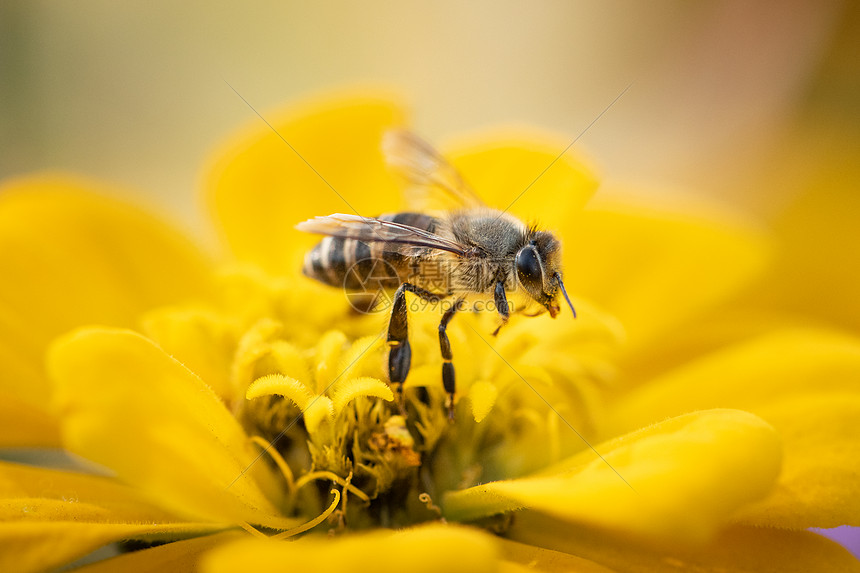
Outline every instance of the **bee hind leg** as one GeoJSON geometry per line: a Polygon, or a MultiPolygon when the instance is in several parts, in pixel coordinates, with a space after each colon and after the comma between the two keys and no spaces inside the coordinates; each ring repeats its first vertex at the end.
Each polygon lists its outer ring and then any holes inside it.
{"type": "Polygon", "coordinates": [[[445,312],[438,328],[440,347],[443,360],[442,369],[443,388],[448,394],[448,400],[447,404],[449,420],[453,421],[454,417],[454,398],[456,389],[455,374],[455,370],[452,362],[453,358],[450,342],[446,330],[448,324],[456,312],[460,310],[464,299],[460,299],[455,302],[453,306],[445,312]]]}
{"type": "Polygon", "coordinates": [[[408,375],[411,364],[411,348],[408,338],[408,322],[406,298],[406,292],[410,292],[429,302],[439,302],[442,297],[409,283],[402,283],[394,294],[387,338],[388,345],[390,349],[389,358],[389,379],[393,386],[396,401],[404,414],[403,385],[408,375]]]}

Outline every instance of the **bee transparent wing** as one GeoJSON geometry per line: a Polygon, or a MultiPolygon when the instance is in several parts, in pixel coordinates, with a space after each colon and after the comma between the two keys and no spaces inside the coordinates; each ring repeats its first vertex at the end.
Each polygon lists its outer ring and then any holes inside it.
{"type": "Polygon", "coordinates": [[[429,144],[411,132],[400,130],[392,130],[385,133],[382,144],[383,153],[389,166],[406,177],[412,183],[406,191],[406,198],[411,207],[421,210],[451,210],[484,206],[483,202],[468,185],[456,169],[451,165],[429,144]]]}
{"type": "Polygon", "coordinates": [[[354,215],[337,213],[327,216],[316,217],[298,224],[296,228],[302,231],[338,237],[354,239],[366,242],[381,242],[405,246],[404,254],[411,254],[409,247],[426,248],[447,251],[462,256],[466,254],[467,247],[457,242],[427,231],[411,226],[373,218],[367,218],[354,215]]]}

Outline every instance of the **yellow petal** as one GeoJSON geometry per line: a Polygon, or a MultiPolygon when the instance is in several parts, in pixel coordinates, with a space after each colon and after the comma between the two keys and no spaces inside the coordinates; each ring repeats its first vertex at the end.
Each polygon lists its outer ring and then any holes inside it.
{"type": "Polygon", "coordinates": [[[585,523],[614,531],[627,532],[644,538],[673,540],[678,543],[701,544],[708,540],[739,507],[763,497],[769,492],[779,472],[781,451],[777,435],[769,425],[749,413],[730,410],[711,410],[675,418],[595,447],[604,459],[597,458],[593,451],[587,450],[531,478],[494,482],[447,494],[444,503],[445,516],[453,519],[469,520],[504,511],[527,508],[573,522],[585,523]]]}
{"type": "Polygon", "coordinates": [[[566,288],[572,293],[593,301],[620,320],[627,332],[626,353],[647,352],[648,347],[663,333],[732,295],[762,269],[768,258],[768,246],[760,233],[728,218],[718,218],[713,214],[675,213],[604,201],[571,220],[563,232],[566,288]]]}
{"type": "Polygon", "coordinates": [[[204,554],[219,546],[237,540],[245,535],[240,532],[228,531],[174,542],[124,554],[102,561],[75,569],[76,573],[155,573],[167,571],[196,571],[199,564],[204,554]]]}
{"type": "Polygon", "coordinates": [[[775,427],[785,446],[784,466],[776,487],[770,496],[741,513],[738,517],[744,524],[801,529],[812,527],[832,528],[842,525],[860,526],[860,497],[858,493],[858,476],[860,472],[860,393],[831,393],[792,397],[760,408],[757,413],[775,427]]]}
{"type": "Polygon", "coordinates": [[[130,331],[89,328],[64,337],[54,345],[49,357],[49,369],[57,386],[56,401],[63,418],[62,432],[64,442],[71,450],[112,469],[120,479],[139,488],[165,507],[183,516],[229,523],[248,521],[277,528],[288,528],[296,522],[281,518],[265,494],[277,491],[275,478],[263,464],[254,463],[258,455],[240,426],[213,392],[192,373],[144,337],[130,331]]]}
{"type": "Polygon", "coordinates": [[[592,528],[577,526],[533,512],[524,512],[516,518],[507,533],[508,537],[525,544],[534,545],[584,558],[618,571],[632,572],[675,573],[682,571],[696,571],[720,573],[805,573],[810,572],[857,573],[860,569],[860,562],[840,545],[821,536],[807,531],[791,531],[762,528],[733,526],[722,531],[707,545],[700,548],[685,548],[671,543],[664,545],[631,543],[629,538],[613,536],[592,528]]]}
{"type": "Polygon", "coordinates": [[[71,562],[108,543],[124,539],[145,538],[155,540],[160,538],[167,539],[199,533],[206,530],[193,524],[84,523],[76,521],[61,522],[12,522],[0,523],[0,570],[24,573],[53,570],[57,567],[71,562]]]}
{"type": "Polygon", "coordinates": [[[526,129],[490,130],[473,134],[455,144],[448,156],[474,190],[488,205],[503,210],[510,207],[510,212],[529,221],[537,220],[550,229],[562,230],[568,224],[571,213],[580,210],[591,197],[597,188],[597,181],[590,169],[574,150],[562,154],[573,138],[526,129]]]}
{"type": "Polygon", "coordinates": [[[681,413],[711,406],[741,408],[754,412],[776,428],[783,442],[785,469],[772,496],[745,519],[750,522],[790,528],[827,527],[856,522],[856,476],[856,456],[857,430],[853,421],[860,380],[860,340],[842,333],[813,329],[794,329],[773,332],[704,357],[644,385],[608,409],[607,427],[611,435],[681,413]],[[826,409],[815,410],[814,403],[826,409]]]}
{"type": "Polygon", "coordinates": [[[132,537],[168,538],[213,530],[213,524],[174,523],[176,518],[147,502],[140,492],[104,477],[0,462],[0,570],[41,570],[73,560],[106,543],[132,537]]]}
{"type": "Polygon", "coordinates": [[[393,393],[387,384],[375,378],[365,377],[352,378],[336,385],[332,398],[335,418],[352,400],[362,396],[369,397],[377,397],[387,401],[394,401],[393,393]]]}
{"type": "Polygon", "coordinates": [[[258,540],[248,540],[232,544],[216,550],[205,558],[202,569],[203,573],[215,573],[245,570],[261,573],[280,571],[309,571],[335,573],[358,569],[382,573],[461,571],[475,573],[495,571],[497,565],[496,540],[486,532],[460,526],[433,524],[400,531],[382,530],[332,538],[314,536],[291,542],[278,542],[258,540]]]}
{"type": "Polygon", "coordinates": [[[353,92],[324,98],[316,97],[282,112],[261,111],[274,130],[249,112],[250,126],[219,152],[207,178],[206,192],[221,235],[237,258],[257,263],[274,274],[296,273],[300,269],[302,253],[320,238],[292,229],[295,224],[311,217],[339,212],[372,216],[398,208],[400,196],[396,179],[384,166],[380,145],[383,132],[404,122],[398,106],[381,94],[353,92]]]}
{"type": "Polygon", "coordinates": [[[491,410],[495,402],[498,392],[495,385],[487,381],[480,380],[472,384],[469,390],[469,398],[471,403],[473,416],[476,422],[481,422],[491,410]]]}
{"type": "Polygon", "coordinates": [[[60,442],[58,429],[56,420],[42,409],[21,401],[16,397],[0,391],[0,447],[53,447],[58,446],[60,442]]]}
{"type": "Polygon", "coordinates": [[[25,364],[30,375],[21,379],[22,368],[0,359],[0,387],[35,405],[42,403],[47,390],[42,372],[43,356],[47,344],[56,336],[80,325],[95,323],[132,327],[143,310],[168,303],[207,295],[209,287],[208,263],[197,249],[171,226],[150,214],[121,202],[92,192],[98,186],[65,178],[44,176],[12,180],[0,189],[0,263],[5,279],[0,282],[0,357],[15,355],[16,361],[25,364]]]}
{"type": "Polygon", "coordinates": [[[755,411],[758,406],[793,395],[829,391],[851,391],[860,387],[860,339],[833,331],[810,329],[794,329],[773,332],[711,354],[642,385],[609,409],[606,425],[610,436],[649,424],[667,417],[703,408],[722,407],[755,411]]]}

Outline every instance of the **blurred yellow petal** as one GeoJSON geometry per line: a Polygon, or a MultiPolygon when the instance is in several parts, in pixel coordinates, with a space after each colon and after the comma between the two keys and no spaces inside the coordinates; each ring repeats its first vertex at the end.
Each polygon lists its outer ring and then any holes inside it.
{"type": "Polygon", "coordinates": [[[207,531],[207,527],[193,524],[143,524],[121,523],[86,523],[75,521],[61,522],[10,522],[0,523],[0,570],[23,573],[49,571],[82,557],[108,543],[124,539],[141,538],[156,540],[160,538],[165,539],[197,534],[207,531]]]}
{"type": "Polygon", "coordinates": [[[63,442],[73,451],[112,469],[121,480],[133,485],[179,515],[228,523],[246,521],[276,528],[288,528],[297,522],[277,516],[277,511],[265,494],[275,491],[275,479],[263,463],[256,463],[257,453],[236,420],[212,391],[201,380],[147,339],[130,331],[90,328],[64,337],[54,345],[49,357],[49,369],[57,386],[56,397],[57,409],[62,415],[63,442]]]}
{"type": "Polygon", "coordinates": [[[563,519],[655,539],[673,540],[677,543],[698,544],[706,542],[740,506],[765,497],[779,473],[781,450],[778,436],[770,426],[752,414],[730,410],[711,410],[682,416],[596,446],[604,459],[599,458],[589,449],[530,478],[494,482],[447,494],[444,503],[445,514],[449,519],[469,520],[504,511],[526,508],[563,519]]]}
{"type": "Polygon", "coordinates": [[[206,181],[206,194],[222,237],[237,259],[257,263],[275,275],[298,273],[304,251],[320,238],[292,229],[295,224],[311,217],[339,212],[373,216],[400,206],[399,183],[384,165],[381,149],[382,133],[403,124],[403,113],[387,95],[367,91],[312,99],[281,112],[261,111],[276,133],[249,110],[251,125],[219,152],[206,181]]]}
{"type": "Polygon", "coordinates": [[[55,447],[60,445],[60,439],[56,420],[42,409],[21,401],[16,396],[0,391],[0,447],[55,447]]]}
{"type": "Polygon", "coordinates": [[[30,332],[31,328],[27,321],[26,313],[22,313],[21,309],[9,308],[0,300],[0,391],[5,395],[14,396],[17,402],[26,401],[30,408],[40,412],[45,410],[45,393],[48,387],[45,380],[43,358],[44,342],[38,334],[30,332]]]}
{"type": "Polygon", "coordinates": [[[596,191],[598,183],[590,168],[571,149],[562,154],[573,138],[525,129],[509,129],[476,133],[452,146],[448,157],[467,182],[489,206],[502,210],[509,208],[511,213],[528,221],[539,221],[542,226],[560,231],[569,225],[571,214],[581,209],[596,191]]]}
{"type": "Polygon", "coordinates": [[[350,378],[366,376],[379,378],[382,374],[379,367],[378,355],[372,351],[385,345],[381,333],[383,327],[375,334],[359,338],[341,353],[335,370],[329,374],[335,374],[330,390],[335,394],[342,384],[346,384],[350,378]]]}
{"type": "Polygon", "coordinates": [[[742,512],[739,517],[742,522],[754,525],[800,529],[812,527],[830,528],[845,525],[860,526],[860,496],[858,492],[858,477],[860,473],[860,393],[834,393],[830,394],[815,394],[785,399],[759,408],[757,412],[778,430],[785,447],[784,466],[776,487],[769,497],[742,512]]]}
{"type": "Polygon", "coordinates": [[[759,273],[768,259],[768,245],[759,232],[744,227],[731,219],[704,214],[662,211],[616,202],[602,201],[600,205],[586,210],[565,227],[564,240],[565,281],[568,290],[593,301],[620,320],[627,333],[626,353],[647,352],[649,347],[657,342],[659,336],[732,295],[759,273]]]}
{"type": "Polygon", "coordinates": [[[76,573],[161,573],[172,571],[196,571],[204,554],[221,545],[234,541],[243,536],[241,532],[229,531],[170,543],[128,553],[75,569],[76,573]]]}
{"type": "MultiPolygon", "coordinates": [[[[114,480],[104,477],[4,462],[0,462],[0,499],[29,499],[35,503],[41,503],[46,512],[55,511],[60,515],[64,512],[71,516],[78,510],[74,509],[80,505],[101,509],[115,521],[144,522],[160,522],[175,521],[175,517],[156,507],[143,496],[140,491],[120,484],[114,480]],[[49,505],[51,501],[61,502],[69,506],[49,505]]],[[[41,519],[60,519],[56,516],[43,515],[41,519]]],[[[11,511],[16,505],[6,505],[7,510],[11,511]]],[[[27,504],[21,503],[16,506],[20,508],[27,504]]],[[[30,518],[34,517],[34,512],[30,511],[30,518]]]]}
{"type": "Polygon", "coordinates": [[[703,408],[714,407],[736,408],[756,411],[757,407],[774,399],[811,392],[850,391],[860,388],[860,338],[835,332],[813,329],[792,329],[773,332],[713,353],[674,370],[632,391],[609,409],[606,429],[613,435],[649,424],[664,418],[703,408]]]}
{"type": "Polygon", "coordinates": [[[269,352],[275,364],[280,371],[300,381],[304,379],[308,383],[312,383],[313,379],[309,372],[306,359],[302,352],[294,345],[282,340],[276,340],[269,343],[269,352]]]}
{"type": "Polygon", "coordinates": [[[19,498],[13,497],[0,499],[0,522],[19,521],[44,521],[59,522],[68,521],[101,523],[106,522],[133,522],[129,518],[122,514],[118,515],[109,509],[98,505],[76,501],[72,502],[54,499],[34,498],[19,498]]]}
{"type": "Polygon", "coordinates": [[[207,310],[164,307],[146,314],[141,321],[142,332],[193,371],[222,398],[232,398],[229,378],[230,368],[236,344],[229,325],[219,316],[207,310]]]}
{"type": "Polygon", "coordinates": [[[707,355],[779,330],[796,328],[799,324],[795,317],[760,310],[738,307],[729,302],[715,306],[704,314],[695,316],[681,325],[668,331],[654,344],[643,346],[642,351],[635,355],[624,354],[623,369],[627,387],[646,384],[682,366],[693,363],[707,355]]]}
{"type": "Polygon", "coordinates": [[[0,571],[38,571],[47,570],[78,558],[107,543],[130,538],[168,538],[211,531],[215,526],[210,524],[178,523],[170,515],[148,503],[138,491],[103,477],[0,462],[0,571]]]}
{"type": "Polygon", "coordinates": [[[461,526],[432,524],[399,531],[379,529],[372,532],[332,538],[313,536],[290,542],[250,540],[235,543],[215,550],[205,558],[202,569],[203,573],[216,573],[246,570],[260,573],[306,571],[341,573],[358,568],[376,573],[438,573],[442,571],[467,571],[471,573],[490,572],[497,568],[497,542],[489,533],[461,526]]]}
{"type": "Polygon", "coordinates": [[[765,173],[761,185],[776,191],[783,197],[796,198],[778,212],[772,224],[773,234],[781,247],[775,260],[762,280],[750,288],[736,303],[745,307],[764,308],[794,316],[806,317],[860,332],[860,298],[856,294],[860,279],[858,217],[860,210],[860,196],[858,192],[860,144],[856,128],[835,127],[827,121],[815,123],[788,135],[784,147],[765,173]]]}
{"type": "Polygon", "coordinates": [[[497,387],[490,382],[484,380],[480,380],[473,383],[469,390],[469,398],[471,403],[472,413],[476,422],[481,422],[491,410],[494,404],[498,394],[497,387]]]}
{"type": "Polygon", "coordinates": [[[315,374],[316,392],[322,394],[331,384],[335,383],[343,371],[341,360],[344,348],[347,344],[347,336],[339,330],[332,330],[320,335],[315,352],[317,364],[315,374]]]}
{"type": "Polygon", "coordinates": [[[590,528],[573,525],[547,516],[532,512],[522,512],[513,523],[507,533],[508,537],[519,542],[579,556],[618,571],[633,573],[677,573],[681,571],[705,571],[717,573],[806,573],[810,572],[855,573],[860,572],[860,562],[843,547],[828,539],[810,532],[734,526],[721,531],[708,545],[700,548],[685,548],[670,542],[666,544],[640,544],[622,536],[616,536],[590,528]]]}
{"type": "Polygon", "coordinates": [[[208,263],[197,249],[172,226],[142,210],[93,192],[97,186],[67,178],[42,176],[12,180],[0,188],[0,265],[5,279],[0,282],[0,358],[0,387],[35,405],[42,404],[47,391],[42,372],[43,352],[52,338],[77,326],[94,322],[119,326],[134,326],[141,312],[158,305],[204,296],[209,292],[208,263]],[[15,355],[15,361],[6,360],[7,355],[15,355]]]}
{"type": "Polygon", "coordinates": [[[304,423],[310,436],[314,437],[323,425],[325,423],[329,429],[334,421],[334,408],[331,399],[325,396],[316,396],[308,405],[307,409],[303,411],[304,423]]]}
{"type": "Polygon", "coordinates": [[[612,573],[612,570],[595,562],[576,556],[533,545],[529,545],[506,539],[502,539],[500,543],[501,553],[507,563],[521,566],[524,571],[535,571],[553,573],[557,572],[596,573],[612,573]]]}

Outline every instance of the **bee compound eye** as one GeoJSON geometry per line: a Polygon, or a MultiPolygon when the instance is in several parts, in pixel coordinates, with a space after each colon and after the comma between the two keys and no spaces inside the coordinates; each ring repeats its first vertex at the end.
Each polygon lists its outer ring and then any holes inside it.
{"type": "Polygon", "coordinates": [[[533,246],[528,246],[521,249],[516,256],[516,266],[518,278],[522,284],[528,288],[533,287],[541,288],[542,282],[542,271],[537,251],[533,246]]]}

